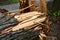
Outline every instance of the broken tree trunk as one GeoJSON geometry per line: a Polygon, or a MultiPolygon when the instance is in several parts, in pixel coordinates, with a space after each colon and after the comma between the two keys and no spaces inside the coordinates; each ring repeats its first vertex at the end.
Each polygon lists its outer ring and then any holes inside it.
{"type": "Polygon", "coordinates": [[[35,3],[36,5],[36,0],[29,0],[29,5],[30,5],[34,4],[32,5],[34,6],[30,7],[30,11],[36,11],[36,7],[35,3]]]}
{"type": "Polygon", "coordinates": [[[41,17],[43,18],[38,18],[27,22],[22,24],[20,23],[16,26],[13,28],[11,29],[14,31],[22,28],[26,28],[30,26],[34,25],[38,23],[45,22],[43,21],[47,18],[45,17],[41,17]]]}
{"type": "MultiPolygon", "coordinates": [[[[47,7],[46,0],[40,0],[38,8],[38,12],[39,11],[45,14],[44,16],[45,16],[49,15],[47,13],[47,7]]],[[[47,18],[44,23],[45,23],[46,26],[43,27],[46,27],[48,29],[46,33],[47,37],[50,33],[50,25],[48,17],[47,18]]],[[[46,39],[41,39],[44,40],[46,39]]],[[[46,40],[48,40],[47,38],[46,40]]]]}
{"type": "Polygon", "coordinates": [[[28,19],[34,16],[38,15],[42,16],[40,15],[44,15],[44,13],[42,13],[34,11],[34,12],[22,13],[24,14],[19,15],[15,15],[14,18],[15,18],[20,22],[28,19]]]}
{"type": "MultiPolygon", "coordinates": [[[[44,15],[44,13],[40,13],[40,12],[33,11],[33,12],[24,13],[19,15],[15,15],[14,18],[18,19],[16,20],[19,21],[19,24],[14,26],[9,26],[9,28],[4,29],[2,32],[2,33],[7,32],[11,30],[11,28],[16,27],[14,28],[20,27],[22,26],[23,28],[26,27],[30,26],[35,24],[35,22],[39,23],[40,20],[40,22],[44,20],[42,19],[44,17],[42,15],[44,15]],[[41,19],[40,15],[41,16],[43,17],[41,19]]],[[[20,29],[22,28],[18,28],[20,29]]]]}
{"type": "Polygon", "coordinates": [[[46,0],[40,0],[39,3],[39,7],[38,5],[39,9],[38,7],[39,10],[37,10],[41,12],[46,14],[45,15],[47,14],[47,7],[46,0]]]}
{"type": "MultiPolygon", "coordinates": [[[[29,6],[29,0],[20,0],[20,9],[25,8],[25,7],[29,6]]],[[[20,13],[25,13],[30,11],[29,7],[28,9],[26,9],[20,13]]]]}
{"type": "Polygon", "coordinates": [[[2,34],[0,34],[0,36],[1,40],[19,40],[17,39],[22,40],[38,40],[38,37],[37,36],[41,34],[39,34],[41,30],[37,29],[39,30],[32,30],[32,28],[30,29],[21,29],[17,31],[12,31],[8,33],[2,34]]]}

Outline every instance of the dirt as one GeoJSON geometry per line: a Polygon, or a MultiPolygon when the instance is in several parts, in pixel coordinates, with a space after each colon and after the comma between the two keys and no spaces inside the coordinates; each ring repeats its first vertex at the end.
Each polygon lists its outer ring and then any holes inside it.
{"type": "Polygon", "coordinates": [[[51,32],[50,32],[52,36],[56,37],[58,39],[56,40],[60,40],[60,17],[56,17],[50,16],[51,26],[51,32]]]}

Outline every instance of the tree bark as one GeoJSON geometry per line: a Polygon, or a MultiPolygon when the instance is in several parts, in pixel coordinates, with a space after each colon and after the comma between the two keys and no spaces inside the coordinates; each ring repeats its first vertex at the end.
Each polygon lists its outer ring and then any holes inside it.
{"type": "Polygon", "coordinates": [[[30,0],[29,2],[29,6],[30,5],[34,4],[32,5],[34,6],[30,7],[30,11],[35,11],[36,9],[36,4],[35,6],[36,0],[30,0]]]}
{"type": "Polygon", "coordinates": [[[53,5],[52,7],[54,11],[60,10],[60,0],[54,0],[53,5]]]}
{"type": "Polygon", "coordinates": [[[40,0],[39,4],[39,8],[41,12],[47,14],[47,9],[46,0],[40,0]]]}
{"type": "MultiPolygon", "coordinates": [[[[29,0],[20,0],[20,9],[24,8],[28,6],[29,6],[29,0]]],[[[31,11],[28,9],[30,8],[26,9],[20,13],[25,13],[31,11]]]]}

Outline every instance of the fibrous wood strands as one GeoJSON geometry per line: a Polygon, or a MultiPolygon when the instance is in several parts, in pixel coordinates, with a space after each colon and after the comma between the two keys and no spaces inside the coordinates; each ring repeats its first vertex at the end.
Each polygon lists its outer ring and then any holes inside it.
{"type": "MultiPolygon", "coordinates": [[[[28,6],[29,6],[29,0],[20,0],[20,9],[24,8],[28,6]]],[[[29,7],[28,9],[26,9],[20,13],[30,12],[28,11],[30,11],[29,7]]]]}
{"type": "MultiPolygon", "coordinates": [[[[43,13],[42,13],[34,11],[35,12],[30,12],[18,15],[15,15],[14,18],[17,19],[18,22],[21,22],[17,25],[12,27],[14,28],[11,30],[15,30],[13,29],[18,30],[16,29],[15,28],[19,27],[19,29],[23,28],[27,28],[29,26],[34,25],[40,22],[40,23],[44,21],[46,18],[47,17],[40,17],[40,16],[45,14],[43,13]],[[37,19],[38,19],[38,20],[37,21],[37,19]],[[22,27],[21,28],[21,26],[22,26],[22,27]]],[[[9,28],[8,27],[8,29],[9,29],[9,28]]],[[[6,28],[6,30],[7,30],[7,29],[6,28]]]]}
{"type": "MultiPolygon", "coordinates": [[[[36,12],[34,11],[34,12],[30,12],[27,14],[26,12],[25,14],[21,14],[22,16],[18,15],[19,17],[15,16],[16,19],[20,17],[25,17],[26,18],[26,17],[30,17],[30,18],[22,21],[22,22],[19,23],[17,26],[12,27],[12,29],[10,29],[8,31],[6,30],[5,32],[6,32],[5,34],[0,34],[0,38],[1,40],[35,40],[35,38],[39,37],[41,31],[42,32],[41,30],[43,29],[40,26],[41,25],[41,22],[44,22],[46,18],[46,17],[39,17],[43,14],[40,13],[39,12],[36,12]],[[20,28],[20,27],[22,27],[20,28]],[[33,14],[34,13],[34,14],[33,14]],[[40,15],[39,14],[40,14],[40,15]],[[32,16],[31,15],[32,15],[32,16]],[[31,17],[30,16],[31,16],[31,17]],[[18,27],[19,27],[19,28],[18,27]],[[19,29],[20,29],[20,30],[19,29]]],[[[4,31],[1,31],[4,32],[4,31]]],[[[24,19],[24,18],[23,18],[24,19]]],[[[38,40],[38,39],[37,40],[38,40]]]]}

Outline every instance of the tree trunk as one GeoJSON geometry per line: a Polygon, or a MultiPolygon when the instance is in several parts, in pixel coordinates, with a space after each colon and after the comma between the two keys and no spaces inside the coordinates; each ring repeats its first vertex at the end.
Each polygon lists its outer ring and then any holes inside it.
{"type": "Polygon", "coordinates": [[[54,6],[52,6],[54,11],[60,10],[60,0],[54,0],[53,5],[54,6]]]}
{"type": "Polygon", "coordinates": [[[30,6],[30,11],[35,11],[36,9],[36,5],[35,5],[36,0],[31,0],[29,1],[29,5],[30,5],[34,4],[31,8],[30,6]]]}
{"type": "MultiPolygon", "coordinates": [[[[29,6],[29,0],[20,0],[20,9],[24,8],[28,6],[29,6]]],[[[31,11],[28,9],[30,8],[26,9],[20,13],[25,13],[31,11]]]]}

